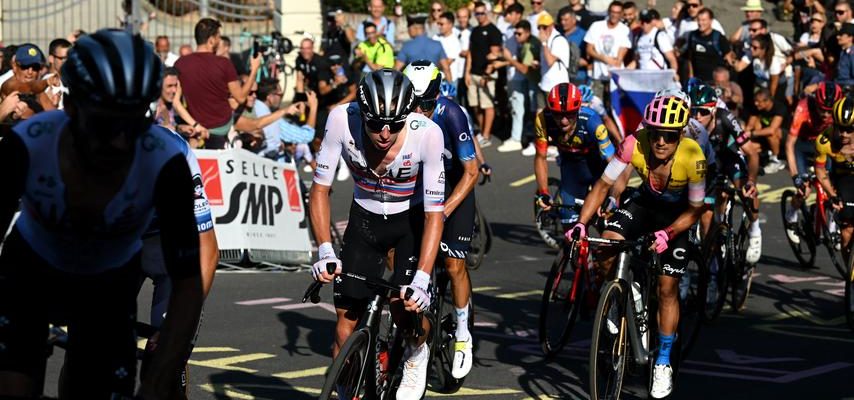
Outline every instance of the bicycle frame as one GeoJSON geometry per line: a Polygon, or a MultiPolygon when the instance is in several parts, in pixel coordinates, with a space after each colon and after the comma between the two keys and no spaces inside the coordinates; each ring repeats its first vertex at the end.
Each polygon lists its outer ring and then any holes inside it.
{"type": "Polygon", "coordinates": [[[815,175],[811,173],[810,180],[816,191],[816,211],[814,217],[814,231],[817,238],[822,236],[822,228],[828,224],[825,204],[828,199],[827,194],[815,175]]]}

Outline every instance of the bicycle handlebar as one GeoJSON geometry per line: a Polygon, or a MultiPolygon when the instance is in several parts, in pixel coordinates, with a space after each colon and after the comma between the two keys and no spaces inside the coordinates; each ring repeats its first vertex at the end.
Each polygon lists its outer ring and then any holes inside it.
{"type": "MultiPolygon", "coordinates": [[[[342,272],[340,275],[353,279],[361,280],[371,287],[387,290],[390,292],[399,292],[401,287],[390,283],[383,279],[370,277],[363,275],[350,272],[342,272]]],[[[315,281],[310,284],[303,297],[302,302],[304,303],[309,300],[314,304],[320,303],[319,289],[324,285],[320,281],[315,281]]],[[[335,263],[330,262],[326,264],[327,273],[334,274],[336,267],[335,263]]],[[[407,288],[403,300],[409,300],[414,293],[411,288],[407,288]]]]}

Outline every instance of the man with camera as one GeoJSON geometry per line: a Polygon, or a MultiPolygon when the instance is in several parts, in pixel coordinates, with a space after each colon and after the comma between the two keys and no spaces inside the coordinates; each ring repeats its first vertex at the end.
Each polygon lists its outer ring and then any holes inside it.
{"type": "Polygon", "coordinates": [[[59,79],[41,80],[41,72],[45,64],[45,57],[37,46],[28,43],[17,47],[12,64],[13,76],[0,86],[0,93],[4,98],[14,92],[18,92],[18,96],[21,101],[27,104],[28,108],[21,114],[15,116],[25,119],[39,112],[56,109],[55,102],[57,95],[49,95],[46,91],[51,82],[55,83],[59,79]]]}

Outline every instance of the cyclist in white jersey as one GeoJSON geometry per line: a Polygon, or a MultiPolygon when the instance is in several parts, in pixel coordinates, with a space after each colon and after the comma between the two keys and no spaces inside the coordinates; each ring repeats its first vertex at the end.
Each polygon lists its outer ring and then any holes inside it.
{"type": "Polygon", "coordinates": [[[20,202],[22,211],[0,254],[0,392],[0,398],[35,398],[41,395],[39,380],[46,362],[44,351],[48,324],[55,317],[68,325],[68,342],[61,399],[130,399],[134,394],[136,371],[136,287],[139,280],[141,239],[155,212],[160,216],[164,258],[173,283],[171,302],[161,336],[161,341],[151,360],[151,372],[141,377],[140,398],[167,398],[177,380],[196,328],[203,301],[199,259],[199,238],[193,213],[193,181],[183,155],[166,128],[154,126],[145,115],[148,105],[159,95],[163,67],[149,42],[120,30],[103,30],[81,37],[71,50],[62,71],[63,82],[70,90],[64,111],[43,112],[13,128],[13,133],[0,141],[0,167],[4,172],[0,181],[0,233],[5,231],[20,202]]]}
{"type": "MultiPolygon", "coordinates": [[[[405,328],[411,319],[405,317],[404,311],[421,312],[429,307],[430,297],[428,287],[443,229],[445,191],[443,158],[444,144],[442,131],[433,121],[413,111],[416,99],[411,81],[398,71],[384,68],[366,75],[359,84],[358,101],[338,106],[330,112],[323,141],[316,158],[317,167],[310,195],[310,214],[315,236],[319,243],[319,261],[313,265],[314,279],[326,283],[335,281],[333,290],[337,319],[333,356],[337,354],[354,329],[373,292],[362,282],[336,277],[325,270],[329,262],[337,264],[336,274],[344,270],[372,276],[382,276],[388,251],[394,249],[394,274],[391,280],[393,284],[403,285],[401,296],[410,287],[414,293],[408,301],[392,300],[390,308],[397,325],[405,328]],[[353,176],[355,187],[341,258],[337,257],[332,247],[329,229],[320,228],[330,226],[329,191],[338,162],[342,157],[353,176]]],[[[425,335],[409,345],[401,383],[397,393],[397,399],[420,399],[425,392],[429,353],[425,335]]],[[[428,319],[422,318],[424,331],[430,332],[428,319]]]]}

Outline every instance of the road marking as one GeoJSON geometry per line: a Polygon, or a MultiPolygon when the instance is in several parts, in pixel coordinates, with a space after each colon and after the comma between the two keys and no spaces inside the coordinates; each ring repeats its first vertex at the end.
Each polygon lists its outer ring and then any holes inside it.
{"type": "Polygon", "coordinates": [[[287,302],[292,300],[289,298],[276,297],[272,298],[267,298],[252,300],[243,301],[235,302],[235,304],[239,305],[250,306],[271,304],[287,302]]]}
{"type": "Polygon", "coordinates": [[[307,303],[300,303],[284,305],[276,306],[272,307],[273,309],[282,310],[287,310],[292,311],[301,309],[318,307],[328,311],[334,314],[336,313],[335,307],[331,304],[327,303],[322,303],[314,304],[309,302],[307,303]]]}
{"type": "Polygon", "coordinates": [[[770,274],[769,277],[779,282],[786,284],[808,282],[831,279],[829,277],[821,276],[817,276],[801,277],[782,274],[770,274]]]}
{"type": "Polygon", "coordinates": [[[473,326],[474,325],[476,327],[486,327],[495,328],[499,325],[497,323],[493,322],[474,322],[473,326]]]}
{"type": "Polygon", "coordinates": [[[851,332],[846,328],[839,328],[816,326],[797,326],[778,324],[758,324],[753,326],[753,329],[763,332],[791,336],[831,341],[836,342],[841,342],[854,343],[854,340],[848,338],[851,332]],[[828,331],[838,335],[837,337],[817,334],[795,332],[795,328],[802,330],[824,331],[828,331]]]}
{"type": "Polygon", "coordinates": [[[530,290],[526,291],[516,292],[507,293],[496,296],[496,298],[505,299],[513,299],[530,296],[537,294],[542,294],[542,289],[538,290],[530,290]]]}
{"type": "Polygon", "coordinates": [[[501,289],[501,287],[495,286],[486,286],[484,287],[477,287],[472,289],[472,292],[476,293],[488,291],[492,291],[496,290],[501,289]]]}
{"type": "Polygon", "coordinates": [[[297,371],[276,373],[271,376],[283,379],[287,380],[290,379],[296,379],[315,376],[320,376],[326,374],[327,367],[319,367],[297,371]]]}
{"type": "Polygon", "coordinates": [[[509,186],[514,187],[519,187],[523,185],[527,184],[536,180],[536,176],[533,174],[529,176],[515,181],[510,183],[509,186]]]}
{"type": "Polygon", "coordinates": [[[758,357],[739,354],[732,350],[715,349],[716,352],[720,359],[726,363],[739,365],[758,364],[769,363],[790,362],[805,361],[801,358],[791,357],[778,358],[758,357]]]}
{"type": "Polygon", "coordinates": [[[429,397],[446,397],[469,396],[503,395],[516,394],[522,392],[519,390],[507,388],[491,389],[480,389],[462,388],[455,393],[446,394],[429,391],[427,393],[429,397]]]}
{"type": "MultiPolygon", "coordinates": [[[[198,386],[203,390],[211,393],[224,395],[229,398],[245,400],[270,400],[282,398],[281,396],[271,397],[257,397],[247,393],[239,391],[232,385],[228,384],[202,384],[198,386]]],[[[321,394],[322,390],[308,387],[293,387],[273,385],[261,385],[241,384],[240,387],[263,389],[268,392],[272,391],[287,392],[298,392],[310,395],[316,396],[321,394]]]]}
{"type": "Polygon", "coordinates": [[[237,349],[229,347],[194,347],[193,352],[195,353],[199,353],[222,352],[235,352],[240,350],[238,349],[237,349]]]}
{"type": "Polygon", "coordinates": [[[815,316],[809,311],[803,310],[794,305],[788,305],[792,310],[784,311],[776,316],[766,318],[766,320],[781,320],[794,317],[794,318],[798,318],[820,326],[836,326],[843,323],[846,319],[845,315],[830,319],[827,319],[815,316]]]}
{"type": "Polygon", "coordinates": [[[234,364],[244,363],[263,359],[274,358],[275,354],[263,353],[253,353],[249,354],[229,357],[218,358],[200,361],[196,360],[190,360],[188,363],[192,365],[200,366],[231,371],[245,372],[251,374],[258,372],[258,370],[235,366],[234,364]]]}

